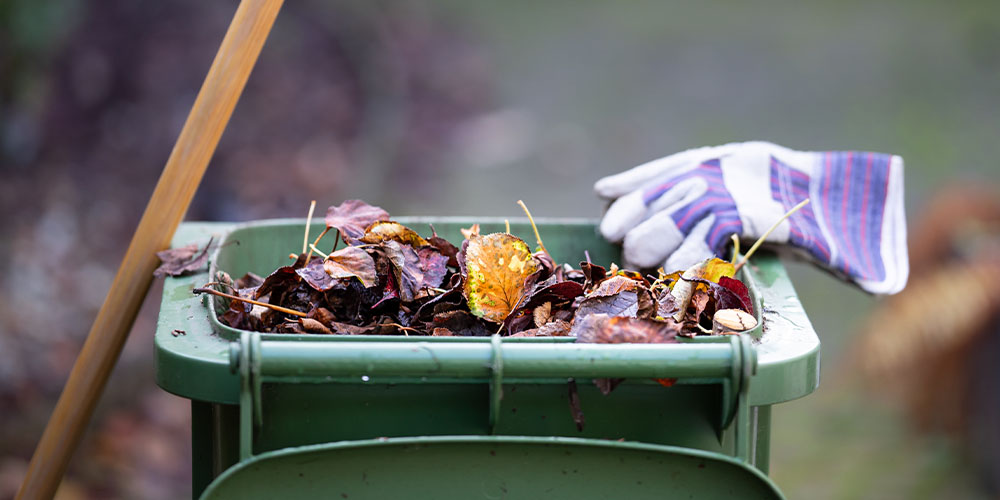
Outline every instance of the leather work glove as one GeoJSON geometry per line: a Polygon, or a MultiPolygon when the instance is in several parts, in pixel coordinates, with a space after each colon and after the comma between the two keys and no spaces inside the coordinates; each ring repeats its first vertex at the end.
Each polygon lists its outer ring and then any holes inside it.
{"type": "Polygon", "coordinates": [[[618,174],[598,180],[594,189],[600,197],[614,200],[599,226],[604,237],[614,242],[623,241],[624,260],[631,266],[654,267],[662,265],[667,272],[683,269],[714,254],[721,255],[733,234],[754,241],[794,206],[808,197],[812,201],[785,221],[767,238],[767,242],[791,245],[821,265],[872,293],[891,294],[902,290],[908,278],[905,217],[903,206],[903,160],[899,156],[865,152],[802,152],[765,142],[745,142],[693,149],[655,160],[618,174]]]}

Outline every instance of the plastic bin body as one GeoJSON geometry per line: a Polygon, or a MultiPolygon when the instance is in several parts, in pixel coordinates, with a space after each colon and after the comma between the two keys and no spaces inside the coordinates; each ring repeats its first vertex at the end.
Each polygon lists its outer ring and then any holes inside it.
{"type": "MultiPolygon", "coordinates": [[[[770,254],[755,257],[743,278],[748,282],[762,318],[750,356],[744,355],[747,372],[741,401],[739,373],[688,371],[675,387],[664,388],[648,378],[632,377],[606,397],[584,376],[575,378],[587,425],[580,432],[571,417],[566,376],[495,378],[495,370],[475,371],[499,353],[510,356],[511,367],[530,366],[534,356],[544,366],[546,345],[565,352],[573,339],[507,339],[492,348],[491,338],[449,338],[254,334],[255,350],[249,349],[249,340],[213,318],[206,298],[192,296],[191,289],[210,281],[208,272],[166,280],[156,338],[157,382],[163,389],[192,400],[194,490],[196,497],[211,480],[250,454],[277,453],[291,447],[391,438],[522,437],[526,439],[571,438],[676,447],[741,459],[767,473],[771,405],[809,394],[819,383],[819,343],[779,262],[770,254]],[[435,359],[469,356],[471,369],[443,376],[433,370],[383,374],[375,363],[328,376],[323,364],[331,355],[352,362],[347,356],[406,356],[394,346],[412,350],[418,358],[426,350],[435,359]],[[251,352],[256,376],[242,375],[231,356],[241,356],[237,345],[251,352]]],[[[175,236],[175,246],[224,236],[224,245],[215,253],[212,264],[236,277],[250,270],[263,275],[288,262],[288,253],[299,251],[305,222],[284,220],[240,225],[213,223],[185,223],[175,236]]],[[[593,262],[605,265],[620,261],[619,250],[598,237],[593,221],[542,221],[538,228],[556,262],[579,263],[587,250],[593,262]]],[[[710,338],[662,351],[666,358],[688,367],[724,354],[739,359],[739,344],[727,338],[710,338]]],[[[430,233],[423,222],[432,222],[439,235],[456,242],[461,240],[459,229],[479,221],[484,233],[504,230],[501,220],[399,218],[422,234],[430,233]]],[[[529,225],[515,220],[510,231],[530,242],[534,240],[529,225]]]]}

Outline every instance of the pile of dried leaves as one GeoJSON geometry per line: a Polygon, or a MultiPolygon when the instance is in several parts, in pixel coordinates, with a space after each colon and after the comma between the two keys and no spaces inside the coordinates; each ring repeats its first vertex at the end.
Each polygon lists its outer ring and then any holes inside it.
{"type": "Polygon", "coordinates": [[[720,329],[716,312],[725,310],[741,320],[753,321],[753,308],[746,285],[734,278],[734,265],[716,258],[670,275],[646,276],[611,265],[609,269],[585,260],[576,268],[555,263],[539,240],[540,250],[533,253],[524,241],[508,233],[480,234],[478,225],[463,231],[465,239],[459,247],[434,234],[425,239],[412,229],[390,220],[388,212],[356,199],[328,209],[326,216],[327,231],[336,230],[336,240],[330,255],[324,255],[313,245],[290,265],[281,267],[265,278],[250,274],[234,281],[221,271],[214,282],[194,292],[219,295],[216,305],[220,320],[237,329],[284,333],[464,336],[488,336],[494,334],[519,337],[574,336],[578,342],[615,343],[662,343],[675,341],[676,337],[728,332],[750,329],[755,323],[720,329]]]}

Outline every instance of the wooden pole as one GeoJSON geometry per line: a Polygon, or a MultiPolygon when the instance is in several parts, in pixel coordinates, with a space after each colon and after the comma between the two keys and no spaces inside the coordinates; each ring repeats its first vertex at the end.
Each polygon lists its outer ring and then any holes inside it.
{"type": "Polygon", "coordinates": [[[152,281],[152,273],[159,262],[154,252],[167,248],[174,232],[185,214],[282,4],[282,0],[242,0],[238,8],[152,195],[104,302],[96,318],[36,449],[18,494],[17,499],[49,499],[55,494],[68,463],[87,425],[152,281]]]}

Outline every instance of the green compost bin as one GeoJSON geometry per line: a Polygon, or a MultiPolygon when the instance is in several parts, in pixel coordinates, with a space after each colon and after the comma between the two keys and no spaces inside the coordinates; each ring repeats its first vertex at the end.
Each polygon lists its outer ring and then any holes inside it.
{"type": "MultiPolygon", "coordinates": [[[[742,271],[756,305],[759,325],[750,335],[700,338],[669,345],[580,345],[567,338],[487,338],[293,335],[241,332],[220,323],[211,313],[212,298],[194,296],[190,290],[207,283],[216,268],[237,276],[249,271],[264,275],[284,264],[302,239],[305,220],[276,220],[247,223],[183,223],[172,244],[221,242],[208,271],[166,280],[155,340],[157,382],[164,390],[192,400],[193,493],[206,498],[247,498],[250,491],[262,498],[341,490],[351,498],[431,498],[623,498],[662,497],[664,490],[707,498],[772,498],[781,496],[768,479],[771,405],[804,396],[816,389],[819,379],[819,342],[777,257],[762,252],[742,271]],[[580,430],[570,413],[568,381],[575,382],[586,423],[580,430]],[[604,397],[590,381],[600,377],[627,378],[609,395],[604,397]],[[544,468],[539,457],[561,455],[566,458],[544,468]],[[653,379],[678,378],[676,385],[666,389],[653,379]]],[[[588,251],[591,260],[602,265],[620,261],[619,249],[601,239],[592,220],[542,219],[537,226],[556,261],[577,264],[588,251]]],[[[476,218],[399,218],[401,222],[425,234],[428,222],[447,240],[461,241],[460,228],[479,222],[484,232],[504,231],[503,220],[476,218]]],[[[511,221],[511,232],[530,242],[534,237],[526,221],[511,221]]]]}

